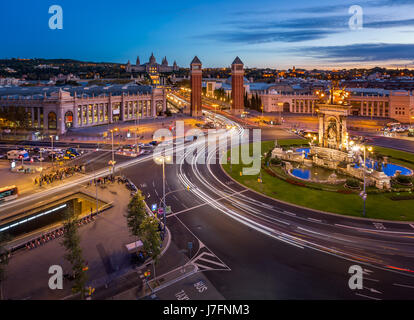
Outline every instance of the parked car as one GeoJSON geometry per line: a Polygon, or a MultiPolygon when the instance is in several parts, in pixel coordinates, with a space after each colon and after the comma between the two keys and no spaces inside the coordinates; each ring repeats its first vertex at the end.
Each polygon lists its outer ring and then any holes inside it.
{"type": "Polygon", "coordinates": [[[54,160],[61,160],[63,158],[63,154],[56,152],[50,152],[48,155],[49,159],[54,160]]]}
{"type": "Polygon", "coordinates": [[[72,154],[77,157],[78,156],[81,154],[75,149],[73,148],[68,148],[66,151],[66,153],[68,153],[72,154]]]}
{"type": "Polygon", "coordinates": [[[67,154],[63,155],[63,159],[66,160],[71,160],[76,158],[76,156],[70,153],[65,153],[67,154]]]}
{"type": "Polygon", "coordinates": [[[42,157],[38,156],[34,155],[36,156],[32,156],[33,161],[36,162],[40,162],[46,160],[42,157]]]}

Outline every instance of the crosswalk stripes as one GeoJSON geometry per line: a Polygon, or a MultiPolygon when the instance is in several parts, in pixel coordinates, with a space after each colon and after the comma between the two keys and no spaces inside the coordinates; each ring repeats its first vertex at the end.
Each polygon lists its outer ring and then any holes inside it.
{"type": "Polygon", "coordinates": [[[192,263],[197,266],[200,271],[224,270],[229,271],[231,270],[228,266],[215,255],[205,247],[202,247],[197,256],[192,259],[192,263]]]}

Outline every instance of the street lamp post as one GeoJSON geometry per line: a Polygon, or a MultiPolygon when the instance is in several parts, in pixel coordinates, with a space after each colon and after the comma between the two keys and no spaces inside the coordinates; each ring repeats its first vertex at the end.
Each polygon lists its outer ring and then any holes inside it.
{"type": "Polygon", "coordinates": [[[138,150],[137,133],[139,121],[139,104],[137,103],[136,113],[135,124],[135,146],[136,152],[138,155],[138,150]]]}
{"type": "Polygon", "coordinates": [[[112,159],[111,163],[112,167],[112,173],[113,175],[115,171],[115,167],[114,152],[114,132],[118,131],[118,129],[116,128],[110,130],[111,134],[111,138],[112,152],[112,159]]]}
{"type": "Polygon", "coordinates": [[[363,147],[364,162],[363,167],[363,176],[364,180],[363,191],[363,199],[364,203],[363,214],[364,218],[366,215],[366,200],[367,196],[366,191],[366,149],[364,145],[363,147]]]}
{"type": "Polygon", "coordinates": [[[264,122],[264,108],[262,104],[261,106],[262,115],[261,119],[262,117],[262,122],[264,122]]]}
{"type": "Polygon", "coordinates": [[[214,108],[214,126],[216,129],[216,109],[218,105],[217,104],[213,104],[214,108]]]}
{"type": "Polygon", "coordinates": [[[52,155],[53,155],[52,158],[52,168],[54,165],[54,158],[56,157],[56,153],[54,152],[53,139],[53,135],[50,135],[51,141],[52,155]]]}
{"type": "Polygon", "coordinates": [[[169,156],[159,156],[161,157],[157,157],[156,160],[159,164],[162,164],[163,186],[163,225],[163,231],[165,234],[166,222],[166,201],[165,196],[166,198],[165,189],[165,162],[168,161],[168,162],[171,161],[171,157],[169,156]]]}
{"type": "Polygon", "coordinates": [[[372,147],[368,147],[368,148],[364,145],[360,146],[354,146],[353,149],[355,151],[361,150],[362,148],[363,154],[363,191],[360,195],[363,200],[363,215],[365,218],[366,214],[366,201],[367,197],[366,188],[366,150],[367,148],[370,153],[372,151],[372,147]]]}

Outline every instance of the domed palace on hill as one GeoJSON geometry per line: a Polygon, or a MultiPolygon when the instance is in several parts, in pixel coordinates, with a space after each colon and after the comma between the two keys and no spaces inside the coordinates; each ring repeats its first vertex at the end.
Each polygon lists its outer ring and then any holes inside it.
{"type": "Polygon", "coordinates": [[[143,64],[140,64],[140,60],[138,56],[135,65],[131,65],[130,61],[129,60],[126,66],[126,71],[129,72],[145,72],[150,74],[154,74],[168,72],[178,71],[179,69],[175,60],[172,66],[168,66],[168,62],[166,57],[164,57],[161,64],[157,63],[156,59],[153,53],[152,53],[150,58],[148,62],[143,64]]]}

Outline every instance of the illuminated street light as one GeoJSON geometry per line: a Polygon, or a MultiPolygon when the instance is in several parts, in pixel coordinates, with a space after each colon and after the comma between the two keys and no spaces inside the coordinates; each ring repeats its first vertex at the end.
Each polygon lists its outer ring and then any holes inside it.
{"type": "Polygon", "coordinates": [[[115,163],[116,163],[114,159],[114,138],[113,134],[114,132],[118,132],[119,130],[120,129],[117,128],[109,130],[111,133],[112,149],[112,161],[110,162],[110,166],[111,165],[113,170],[112,171],[113,175],[115,171],[115,163]]]}
{"type": "Polygon", "coordinates": [[[163,217],[163,232],[165,232],[166,224],[166,208],[165,189],[165,162],[171,163],[170,162],[172,161],[172,157],[170,156],[159,156],[155,158],[155,162],[158,164],[162,164],[163,174],[163,217]]]}
{"type": "Polygon", "coordinates": [[[364,145],[356,145],[351,149],[355,152],[360,150],[363,151],[363,180],[364,182],[363,187],[363,191],[360,195],[364,202],[363,215],[365,218],[366,214],[366,201],[367,197],[366,188],[366,150],[368,150],[368,152],[372,152],[373,151],[373,147],[369,146],[368,147],[364,145]]]}

